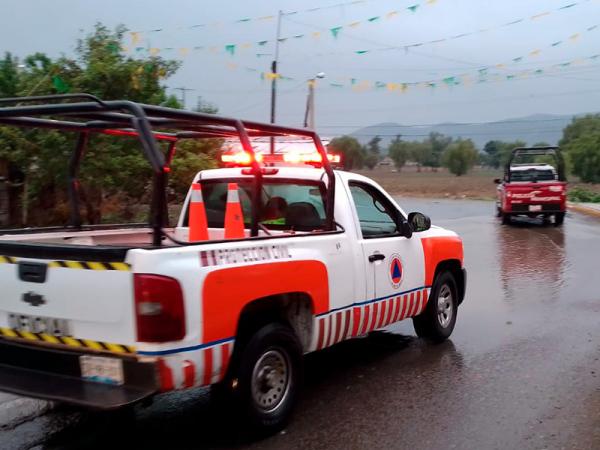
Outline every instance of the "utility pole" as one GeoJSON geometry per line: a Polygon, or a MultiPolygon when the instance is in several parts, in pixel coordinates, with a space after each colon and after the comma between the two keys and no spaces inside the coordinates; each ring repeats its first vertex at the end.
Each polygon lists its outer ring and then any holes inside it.
{"type": "MultiPolygon", "coordinates": [[[[270,122],[275,124],[276,114],[276,91],[277,81],[278,67],[279,47],[281,27],[281,21],[283,13],[282,10],[279,10],[278,15],[276,36],[275,45],[275,54],[274,59],[271,66],[272,81],[271,88],[271,113],[270,122]]],[[[274,155],[275,149],[275,142],[274,137],[270,137],[270,153],[274,155]]]]}
{"type": "Polygon", "coordinates": [[[308,88],[307,102],[306,105],[304,121],[304,127],[309,128],[315,130],[316,126],[315,121],[315,87],[318,79],[325,78],[325,72],[320,72],[313,77],[307,80],[308,88]]]}
{"type": "Polygon", "coordinates": [[[174,90],[182,91],[181,92],[181,99],[182,105],[185,110],[186,106],[186,92],[193,91],[196,89],[182,87],[174,88],[174,90]]]}

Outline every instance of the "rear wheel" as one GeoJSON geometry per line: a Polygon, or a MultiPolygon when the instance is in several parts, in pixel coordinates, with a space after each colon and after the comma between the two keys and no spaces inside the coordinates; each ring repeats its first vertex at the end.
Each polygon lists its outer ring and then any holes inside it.
{"type": "Polygon", "coordinates": [[[563,224],[565,215],[564,211],[559,213],[556,213],[554,216],[554,224],[555,226],[559,226],[563,224]]]}
{"type": "Polygon", "coordinates": [[[437,275],[432,288],[425,311],[420,315],[413,318],[413,323],[415,331],[419,337],[430,339],[437,342],[443,341],[450,336],[454,328],[457,315],[458,301],[456,283],[452,274],[446,270],[437,275]]]}
{"type": "Polygon", "coordinates": [[[294,332],[290,327],[277,323],[271,323],[260,328],[250,339],[244,348],[237,365],[233,367],[230,376],[232,391],[231,398],[236,404],[248,431],[254,434],[269,434],[281,429],[287,422],[293,410],[301,381],[302,361],[302,353],[301,346],[294,332]]]}

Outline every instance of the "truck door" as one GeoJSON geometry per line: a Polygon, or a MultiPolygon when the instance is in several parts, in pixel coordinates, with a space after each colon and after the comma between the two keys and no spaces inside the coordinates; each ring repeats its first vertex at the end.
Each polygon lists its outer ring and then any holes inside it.
{"type": "Polygon", "coordinates": [[[365,314],[370,316],[371,326],[365,325],[367,331],[377,328],[398,319],[418,314],[425,305],[426,291],[424,284],[424,258],[420,237],[416,234],[409,239],[401,235],[394,219],[397,208],[376,186],[363,182],[350,181],[349,186],[356,210],[356,218],[360,233],[359,240],[365,260],[367,288],[367,298],[364,306],[372,305],[365,314]]]}

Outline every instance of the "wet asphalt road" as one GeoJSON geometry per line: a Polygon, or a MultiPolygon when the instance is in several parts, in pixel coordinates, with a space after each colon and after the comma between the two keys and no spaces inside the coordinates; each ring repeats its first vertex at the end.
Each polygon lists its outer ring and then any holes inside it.
{"type": "Polygon", "coordinates": [[[417,210],[430,214],[434,223],[453,229],[463,237],[468,278],[467,298],[459,310],[456,328],[450,340],[437,346],[418,340],[408,320],[365,338],[344,343],[306,357],[306,382],[302,398],[293,420],[284,432],[264,440],[247,442],[241,439],[227,419],[218,418],[209,407],[206,390],[160,397],[151,407],[137,411],[133,424],[118,415],[79,415],[63,408],[10,430],[0,430],[0,449],[27,448],[34,444],[47,449],[118,448],[124,439],[115,432],[120,423],[136,447],[154,448],[355,449],[372,448],[451,449],[600,449],[600,220],[570,213],[561,229],[526,220],[511,226],[501,226],[492,215],[493,206],[490,202],[406,200],[400,202],[407,211],[417,210]]]}

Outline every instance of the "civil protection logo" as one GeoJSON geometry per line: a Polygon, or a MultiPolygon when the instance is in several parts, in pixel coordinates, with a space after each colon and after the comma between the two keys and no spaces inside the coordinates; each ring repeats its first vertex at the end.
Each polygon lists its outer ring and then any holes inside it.
{"type": "Polygon", "coordinates": [[[389,269],[389,273],[390,281],[394,289],[397,289],[401,285],[403,278],[403,269],[401,259],[398,254],[393,254],[390,259],[389,269]]]}

